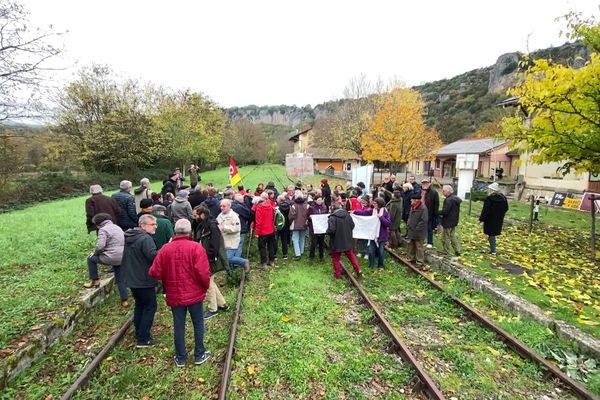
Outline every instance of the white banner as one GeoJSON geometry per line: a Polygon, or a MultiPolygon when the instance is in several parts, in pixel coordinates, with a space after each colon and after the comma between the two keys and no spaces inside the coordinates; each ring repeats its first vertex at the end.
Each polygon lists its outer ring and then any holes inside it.
{"type": "Polygon", "coordinates": [[[330,214],[314,214],[309,218],[311,218],[313,227],[313,230],[315,234],[325,234],[328,227],[328,218],[330,214]]]}
{"type": "MultiPolygon", "coordinates": [[[[378,238],[380,227],[380,221],[377,215],[365,216],[359,216],[352,214],[350,214],[355,224],[355,227],[353,231],[353,238],[358,239],[374,240],[378,238]]],[[[311,216],[314,234],[325,234],[328,227],[328,218],[331,214],[315,214],[311,216]]]]}
{"type": "Polygon", "coordinates": [[[353,231],[353,238],[358,239],[374,240],[378,238],[379,234],[380,226],[380,221],[377,215],[374,212],[374,215],[368,216],[360,216],[352,214],[351,215],[355,224],[355,227],[353,231]]]}

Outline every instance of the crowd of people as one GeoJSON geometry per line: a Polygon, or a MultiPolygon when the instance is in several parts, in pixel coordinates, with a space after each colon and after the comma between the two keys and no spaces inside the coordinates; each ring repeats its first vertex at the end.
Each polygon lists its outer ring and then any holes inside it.
{"type": "MultiPolygon", "coordinates": [[[[160,281],[174,320],[175,365],[184,366],[188,357],[185,346],[185,322],[188,311],[193,322],[195,343],[194,362],[200,365],[211,356],[204,346],[204,322],[229,308],[214,278],[219,271],[242,268],[247,272],[251,270],[251,261],[243,256],[243,245],[256,237],[259,259],[256,270],[275,266],[278,256],[287,261],[291,246],[294,260],[301,260],[308,246],[308,260],[325,260],[326,236],[335,279],[342,277],[341,256],[345,254],[358,277],[363,275],[357,258],[366,258],[370,268],[384,268],[386,244],[394,248],[406,245],[409,258],[418,265],[423,265],[425,249],[433,247],[434,233],[441,224],[443,254],[454,258],[460,256],[461,246],[456,230],[459,223],[461,201],[449,184],[442,187],[444,199],[441,209],[439,195],[427,177],[418,183],[413,175],[401,183],[392,175],[384,178],[382,183],[367,189],[362,182],[344,187],[337,185],[332,190],[327,179],[322,179],[318,188],[300,183],[283,187],[280,194],[273,182],[259,183],[255,190],[245,188],[241,183],[235,188],[229,185],[221,191],[209,183],[201,188],[197,165],[192,164],[188,171],[191,185],[187,186],[178,168],[164,181],[160,192],[151,191],[149,179],[141,179],[139,187],[132,190],[132,182],[125,180],[120,183],[120,190],[109,197],[104,195],[101,185],[92,185],[85,204],[88,232],[97,231],[96,247],[87,259],[89,279],[84,288],[100,287],[98,264],[112,266],[122,305],[129,307],[128,288],[135,300],[134,315],[136,348],[148,347],[154,344],[151,332],[157,305],[156,294],[160,281]],[[379,231],[375,240],[353,239],[355,224],[351,214],[358,216],[376,216],[379,220],[379,231]],[[313,221],[317,215],[328,215],[326,232],[316,230],[313,221]]],[[[500,235],[508,204],[497,183],[489,185],[489,196],[485,199],[480,221],[489,240],[490,254],[496,256],[496,236],[500,235]]]]}

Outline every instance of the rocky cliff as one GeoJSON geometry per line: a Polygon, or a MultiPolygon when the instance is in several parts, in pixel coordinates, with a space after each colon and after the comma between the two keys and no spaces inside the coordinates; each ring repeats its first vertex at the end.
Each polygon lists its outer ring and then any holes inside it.
{"type": "MultiPolygon", "coordinates": [[[[519,52],[502,54],[493,66],[473,70],[449,79],[440,80],[413,87],[420,91],[427,105],[426,123],[438,130],[443,141],[447,143],[461,138],[474,132],[483,124],[497,119],[501,111],[495,106],[497,102],[507,97],[506,90],[517,82],[517,74],[523,67],[524,56],[519,52]]],[[[286,126],[293,128],[313,125],[316,119],[335,110],[347,100],[339,100],[320,104],[314,107],[307,105],[303,107],[283,105],[275,106],[256,106],[234,107],[227,110],[230,119],[246,118],[256,123],[286,126]]],[[[576,67],[582,65],[589,57],[589,51],[579,43],[568,43],[561,46],[541,50],[531,53],[529,59],[545,58],[555,62],[576,67]]]]}

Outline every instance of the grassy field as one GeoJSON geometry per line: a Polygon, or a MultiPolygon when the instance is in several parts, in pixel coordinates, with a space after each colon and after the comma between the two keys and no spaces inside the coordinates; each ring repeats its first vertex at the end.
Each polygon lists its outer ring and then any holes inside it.
{"type": "MultiPolygon", "coordinates": [[[[80,294],[81,286],[87,279],[86,256],[93,250],[95,243],[95,235],[86,232],[84,203],[87,196],[80,197],[40,204],[23,210],[0,214],[0,298],[0,349],[6,348],[11,342],[41,323],[50,319],[56,311],[69,306],[80,294]]],[[[254,189],[259,182],[274,181],[279,189],[291,183],[285,173],[285,168],[280,165],[245,166],[239,169],[245,184],[254,189]]],[[[228,182],[228,167],[202,173],[202,185],[212,181],[217,187],[223,188],[228,182]]],[[[151,182],[151,188],[159,193],[162,187],[162,182],[151,182]]],[[[317,185],[322,176],[314,176],[304,180],[317,185]]],[[[131,180],[136,184],[140,177],[131,180]]]]}
{"type": "MultiPolygon", "coordinates": [[[[463,249],[461,261],[465,266],[493,280],[508,290],[529,300],[557,318],[578,326],[585,331],[600,339],[600,281],[597,272],[600,268],[600,264],[589,259],[589,233],[582,228],[586,214],[568,210],[550,209],[547,214],[555,218],[541,216],[542,221],[535,223],[533,233],[529,233],[527,224],[505,224],[502,235],[498,237],[498,255],[493,257],[486,254],[489,250],[487,239],[478,220],[482,203],[473,203],[472,216],[468,216],[468,203],[462,205],[458,234],[462,241],[463,249]],[[522,268],[519,273],[508,272],[515,265],[522,268]],[[573,224],[574,228],[567,228],[567,224],[573,224]]],[[[511,203],[508,217],[517,220],[525,215],[526,208],[521,204],[511,203]]],[[[434,239],[434,245],[438,252],[442,250],[441,236],[437,234],[434,239]]]]}

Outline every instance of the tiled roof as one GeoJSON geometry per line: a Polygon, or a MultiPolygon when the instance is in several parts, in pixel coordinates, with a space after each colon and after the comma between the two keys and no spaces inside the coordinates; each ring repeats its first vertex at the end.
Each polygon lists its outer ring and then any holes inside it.
{"type": "Polygon", "coordinates": [[[439,156],[460,154],[464,153],[469,154],[480,154],[494,149],[506,143],[506,140],[488,139],[460,140],[443,146],[436,154],[439,156]]]}

